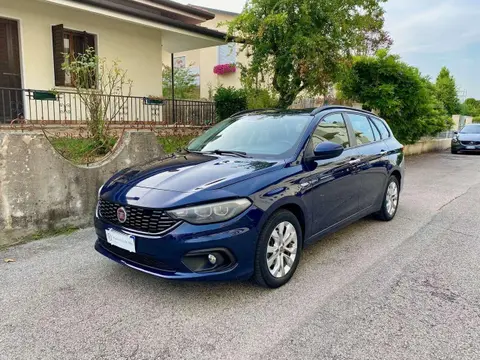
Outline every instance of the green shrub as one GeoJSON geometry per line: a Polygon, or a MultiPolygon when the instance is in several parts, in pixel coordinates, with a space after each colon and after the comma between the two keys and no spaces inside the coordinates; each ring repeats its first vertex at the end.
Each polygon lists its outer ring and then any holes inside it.
{"type": "Polygon", "coordinates": [[[216,94],[214,96],[214,101],[216,106],[216,110],[217,120],[221,121],[227,118],[236,113],[247,109],[247,96],[246,92],[242,89],[236,89],[232,87],[225,88],[224,86],[217,88],[216,94]]]}
{"type": "Polygon", "coordinates": [[[247,103],[248,109],[257,109],[276,108],[278,105],[278,100],[269,90],[265,89],[248,89],[247,92],[247,103]]]}
{"type": "Polygon", "coordinates": [[[472,122],[475,123],[480,123],[480,116],[475,116],[474,118],[473,116],[472,122]]]}

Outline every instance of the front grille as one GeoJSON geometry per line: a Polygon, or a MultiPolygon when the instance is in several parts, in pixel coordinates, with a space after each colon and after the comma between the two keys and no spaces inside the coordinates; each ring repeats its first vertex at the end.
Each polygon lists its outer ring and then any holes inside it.
{"type": "Polygon", "coordinates": [[[100,199],[98,206],[99,217],[109,223],[124,227],[124,228],[139,232],[153,234],[157,234],[166,232],[176,226],[180,222],[167,215],[164,211],[160,210],[144,208],[127,205],[124,206],[100,199]],[[125,223],[120,222],[117,217],[117,211],[120,207],[124,208],[127,214],[125,223]]]}
{"type": "Polygon", "coordinates": [[[136,264],[154,269],[163,271],[168,272],[176,272],[176,270],[168,265],[153,258],[149,256],[130,252],[112,245],[104,241],[100,241],[100,245],[106,250],[118,257],[136,264]]]}
{"type": "Polygon", "coordinates": [[[480,145],[480,141],[462,141],[461,144],[466,146],[471,145],[480,145]]]}

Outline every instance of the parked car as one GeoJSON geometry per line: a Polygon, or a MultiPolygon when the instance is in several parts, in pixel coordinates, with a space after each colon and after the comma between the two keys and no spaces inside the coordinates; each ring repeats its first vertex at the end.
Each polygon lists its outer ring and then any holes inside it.
{"type": "Polygon", "coordinates": [[[386,122],[369,112],[346,107],[330,106],[311,111],[255,111],[239,113],[219,123],[191,142],[186,150],[121,171],[112,177],[99,191],[95,222],[97,239],[95,247],[100,253],[117,262],[146,273],[169,279],[192,279],[225,280],[253,278],[259,285],[275,288],[288,282],[297,268],[303,248],[324,236],[372,213],[384,221],[392,220],[396,214],[404,175],[403,147],[395,138],[386,122]]]}
{"type": "Polygon", "coordinates": [[[480,151],[480,124],[470,124],[465,126],[464,126],[460,132],[454,132],[454,135],[451,141],[451,153],[456,154],[462,152],[480,151]]]}

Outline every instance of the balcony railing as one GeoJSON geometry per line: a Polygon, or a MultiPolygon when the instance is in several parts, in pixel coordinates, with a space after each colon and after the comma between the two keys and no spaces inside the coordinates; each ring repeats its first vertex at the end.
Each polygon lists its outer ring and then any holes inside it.
{"type": "MultiPolygon", "coordinates": [[[[87,108],[79,95],[75,92],[4,88],[0,88],[0,125],[5,124],[25,123],[30,124],[82,124],[89,120],[90,116],[87,108]]],[[[114,95],[110,96],[108,102],[107,95],[98,95],[103,98],[103,104],[108,103],[106,111],[106,120],[113,123],[124,124],[142,123],[153,125],[168,125],[177,124],[182,125],[205,126],[215,123],[215,106],[214,102],[194,100],[177,100],[173,102],[169,99],[160,100],[143,97],[114,95]]]]}

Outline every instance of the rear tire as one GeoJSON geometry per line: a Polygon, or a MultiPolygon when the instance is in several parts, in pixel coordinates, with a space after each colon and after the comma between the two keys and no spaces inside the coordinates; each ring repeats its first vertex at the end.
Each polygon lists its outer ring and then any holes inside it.
{"type": "Polygon", "coordinates": [[[391,221],[395,216],[398,209],[399,202],[400,188],[399,182],[396,176],[392,175],[389,179],[387,185],[384,195],[383,200],[382,207],[380,211],[375,214],[378,219],[384,221],[391,221]]]}
{"type": "Polygon", "coordinates": [[[261,232],[258,240],[255,258],[255,266],[253,280],[262,287],[275,288],[281,287],[291,279],[299,263],[303,245],[303,236],[301,227],[297,218],[294,214],[287,210],[282,209],[276,212],[268,219],[261,232]]]}

